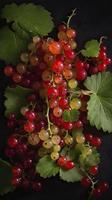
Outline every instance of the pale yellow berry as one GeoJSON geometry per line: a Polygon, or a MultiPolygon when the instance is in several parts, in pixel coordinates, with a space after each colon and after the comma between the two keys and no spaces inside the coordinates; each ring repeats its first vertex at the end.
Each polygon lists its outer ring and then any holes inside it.
{"type": "Polygon", "coordinates": [[[55,145],[54,144],[53,149],[55,152],[59,152],[61,149],[60,145],[55,145]]]}
{"type": "Polygon", "coordinates": [[[69,88],[73,89],[77,87],[78,83],[77,81],[78,80],[72,79],[68,81],[68,84],[69,88]]]}
{"type": "Polygon", "coordinates": [[[76,110],[80,109],[81,105],[81,103],[80,99],[77,98],[73,98],[70,102],[70,106],[72,109],[76,109],[76,110]]]}
{"type": "Polygon", "coordinates": [[[57,152],[52,152],[51,155],[51,159],[53,160],[57,160],[59,157],[59,153],[57,152]]]}
{"type": "Polygon", "coordinates": [[[40,142],[40,139],[38,135],[36,134],[33,134],[29,135],[28,139],[28,143],[35,146],[36,145],[40,142]]]}
{"type": "Polygon", "coordinates": [[[69,135],[67,137],[66,135],[64,139],[65,143],[65,144],[70,145],[73,143],[73,137],[69,135]]]}
{"type": "Polygon", "coordinates": [[[39,133],[39,138],[43,141],[47,140],[49,137],[49,132],[44,129],[42,129],[39,133]]]}
{"type": "Polygon", "coordinates": [[[82,135],[77,135],[76,138],[76,142],[80,144],[81,144],[85,142],[85,137],[82,135]]]}
{"type": "Polygon", "coordinates": [[[52,141],[49,139],[43,142],[43,147],[47,149],[50,149],[53,145],[52,141]]]}
{"type": "Polygon", "coordinates": [[[53,135],[54,135],[59,133],[59,128],[57,126],[53,125],[51,127],[51,131],[53,135]]]}
{"type": "Polygon", "coordinates": [[[53,144],[59,144],[61,140],[60,136],[58,135],[54,135],[51,139],[53,144]]]}
{"type": "Polygon", "coordinates": [[[29,59],[29,57],[28,53],[22,53],[20,57],[21,61],[25,63],[28,63],[29,59]]]}

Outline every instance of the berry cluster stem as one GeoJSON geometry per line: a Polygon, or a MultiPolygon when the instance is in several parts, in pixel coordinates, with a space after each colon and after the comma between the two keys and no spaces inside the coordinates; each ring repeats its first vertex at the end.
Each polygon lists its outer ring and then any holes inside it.
{"type": "Polygon", "coordinates": [[[47,111],[46,115],[48,124],[48,129],[47,130],[49,131],[50,135],[52,135],[51,126],[51,124],[49,116],[49,110],[50,112],[49,105],[48,98],[46,98],[47,107],[47,111]]]}
{"type": "Polygon", "coordinates": [[[76,15],[76,9],[77,11],[76,7],[72,12],[72,13],[68,18],[67,24],[67,28],[69,28],[70,22],[72,18],[72,17],[76,15]]]}

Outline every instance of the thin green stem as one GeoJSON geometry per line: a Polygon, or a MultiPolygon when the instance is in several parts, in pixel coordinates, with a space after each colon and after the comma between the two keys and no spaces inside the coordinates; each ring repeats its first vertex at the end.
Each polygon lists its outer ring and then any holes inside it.
{"type": "Polygon", "coordinates": [[[48,129],[47,130],[49,131],[50,135],[52,135],[51,126],[52,123],[50,122],[49,113],[50,109],[49,108],[49,104],[48,99],[46,99],[47,107],[47,111],[46,115],[48,124],[48,129]]]}
{"type": "Polygon", "coordinates": [[[76,10],[78,9],[74,9],[72,12],[72,13],[68,18],[67,24],[67,28],[69,28],[70,22],[72,18],[72,17],[76,15],[76,10]]]}

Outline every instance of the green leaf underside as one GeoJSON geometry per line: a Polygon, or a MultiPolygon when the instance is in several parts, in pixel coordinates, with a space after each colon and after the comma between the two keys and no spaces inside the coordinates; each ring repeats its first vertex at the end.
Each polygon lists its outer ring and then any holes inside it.
{"type": "Polygon", "coordinates": [[[18,86],[14,88],[8,87],[6,88],[5,93],[6,100],[5,101],[5,105],[6,109],[5,113],[6,117],[9,113],[14,113],[18,115],[20,114],[20,111],[21,107],[26,106],[27,103],[25,102],[27,102],[26,99],[32,92],[32,91],[33,90],[29,89],[19,86],[18,86]]]}
{"type": "Polygon", "coordinates": [[[51,160],[50,156],[48,155],[45,156],[39,160],[39,161],[36,167],[36,172],[40,174],[41,177],[45,178],[49,177],[54,176],[59,172],[59,168],[55,161],[51,160]]]}
{"type": "Polygon", "coordinates": [[[53,24],[52,18],[49,12],[41,6],[37,5],[35,5],[32,3],[16,5],[17,4],[13,3],[9,5],[6,5],[2,11],[2,15],[1,13],[2,18],[6,18],[8,23],[13,21],[20,25],[22,28],[31,34],[31,36],[38,35],[43,35],[43,36],[48,34],[52,30],[54,25],[53,24]]]}
{"type": "Polygon", "coordinates": [[[23,40],[6,26],[7,27],[2,28],[0,31],[0,59],[5,61],[8,64],[16,64],[19,60],[20,53],[21,53],[25,51],[27,47],[27,43],[26,40],[23,40]]]}
{"type": "Polygon", "coordinates": [[[93,39],[94,40],[91,40],[87,42],[86,43],[84,47],[86,48],[82,50],[81,51],[82,55],[86,57],[97,57],[99,53],[100,48],[100,44],[97,40],[93,39]]]}
{"type": "Polygon", "coordinates": [[[69,121],[72,122],[77,121],[79,117],[79,111],[75,109],[70,110],[72,111],[65,110],[63,113],[63,117],[64,121],[69,122],[69,121]]]}
{"type": "Polygon", "coordinates": [[[11,165],[5,161],[1,159],[0,160],[0,195],[3,195],[9,192],[14,190],[14,188],[11,184],[12,174],[11,165]]]}
{"type": "Polygon", "coordinates": [[[112,132],[112,74],[109,72],[104,72],[96,75],[92,75],[92,76],[87,78],[84,84],[87,89],[93,92],[93,93],[91,96],[89,101],[88,102],[88,120],[89,120],[91,125],[94,126],[96,126],[97,129],[101,129],[102,128],[104,132],[109,131],[107,132],[112,132]]]}
{"type": "Polygon", "coordinates": [[[78,168],[79,167],[74,167],[73,169],[69,170],[60,169],[60,174],[59,174],[61,179],[68,182],[76,182],[81,180],[82,178],[82,176],[78,168]]]}

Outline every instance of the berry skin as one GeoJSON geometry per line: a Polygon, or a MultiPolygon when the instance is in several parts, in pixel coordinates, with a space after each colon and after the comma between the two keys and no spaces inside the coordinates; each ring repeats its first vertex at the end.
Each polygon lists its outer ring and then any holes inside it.
{"type": "Polygon", "coordinates": [[[68,100],[66,98],[62,98],[59,100],[59,104],[60,108],[65,109],[68,107],[68,100]]]}
{"type": "Polygon", "coordinates": [[[94,176],[98,173],[98,166],[92,166],[91,168],[90,166],[89,173],[94,176]]]}
{"type": "Polygon", "coordinates": [[[64,167],[66,162],[67,162],[67,161],[66,157],[62,156],[60,156],[57,162],[57,163],[60,167],[64,167]]]}
{"type": "Polygon", "coordinates": [[[102,182],[99,182],[98,186],[100,189],[102,193],[107,191],[109,189],[109,185],[108,182],[104,181],[100,181],[102,182]]]}
{"type": "Polygon", "coordinates": [[[80,81],[85,80],[85,79],[87,76],[87,71],[86,73],[85,69],[80,69],[82,70],[78,70],[76,74],[76,79],[80,81]]]}
{"type": "Polygon", "coordinates": [[[27,121],[24,125],[24,130],[29,133],[34,131],[35,130],[35,126],[33,122],[27,121]]]}
{"type": "Polygon", "coordinates": [[[62,72],[64,68],[63,62],[59,61],[61,60],[57,60],[53,63],[52,68],[52,70],[56,73],[58,73],[56,74],[62,73],[62,72]]]}
{"type": "Polygon", "coordinates": [[[66,51],[64,51],[65,55],[65,57],[69,60],[73,60],[75,58],[75,54],[74,51],[70,50],[66,51]]]}
{"type": "Polygon", "coordinates": [[[98,148],[101,144],[102,143],[100,138],[96,136],[94,137],[93,138],[90,142],[91,145],[97,147],[98,148]]]}
{"type": "Polygon", "coordinates": [[[75,166],[74,162],[73,162],[69,160],[67,160],[64,166],[65,169],[69,170],[75,167],[75,166]]]}
{"type": "Polygon", "coordinates": [[[25,114],[25,116],[28,120],[32,122],[33,121],[36,119],[36,115],[35,112],[31,111],[27,111],[25,114]]]}
{"type": "Polygon", "coordinates": [[[16,148],[18,144],[18,139],[12,136],[8,138],[8,146],[12,148],[16,148]]]}
{"type": "Polygon", "coordinates": [[[83,136],[85,136],[86,141],[90,142],[91,140],[92,142],[93,136],[94,135],[87,133],[83,136]]]}
{"type": "Polygon", "coordinates": [[[13,75],[13,70],[12,66],[6,66],[4,69],[4,74],[9,77],[13,75]]]}
{"type": "Polygon", "coordinates": [[[92,194],[93,196],[93,197],[97,198],[101,197],[102,191],[101,193],[100,187],[99,189],[98,187],[94,189],[92,194]]]}
{"type": "Polygon", "coordinates": [[[88,177],[84,177],[83,179],[82,177],[81,183],[83,186],[88,188],[89,186],[90,188],[91,183],[90,179],[88,177]]]}
{"type": "Polygon", "coordinates": [[[66,130],[72,130],[73,126],[73,123],[69,122],[64,122],[63,124],[63,128],[66,130]]]}
{"type": "Polygon", "coordinates": [[[58,90],[56,88],[52,87],[48,88],[48,89],[47,93],[49,98],[52,97],[56,97],[60,94],[58,94],[58,90]]]}
{"type": "Polygon", "coordinates": [[[59,156],[59,153],[54,151],[54,152],[51,153],[51,159],[54,160],[58,160],[59,156]]]}
{"type": "Polygon", "coordinates": [[[77,37],[76,36],[76,31],[73,29],[69,28],[66,32],[67,36],[69,39],[77,37]]]}
{"type": "Polygon", "coordinates": [[[21,183],[21,178],[18,178],[14,177],[13,179],[12,177],[11,183],[14,187],[18,187],[21,183]]]}
{"type": "Polygon", "coordinates": [[[19,166],[14,166],[12,169],[13,178],[14,177],[20,177],[22,173],[22,168],[19,166]]]}
{"type": "Polygon", "coordinates": [[[36,182],[32,182],[32,189],[37,192],[41,191],[42,187],[42,186],[41,182],[35,181],[36,182]]]}
{"type": "Polygon", "coordinates": [[[49,50],[53,55],[57,55],[60,54],[61,50],[61,47],[59,43],[55,41],[52,41],[49,45],[49,50]]]}

